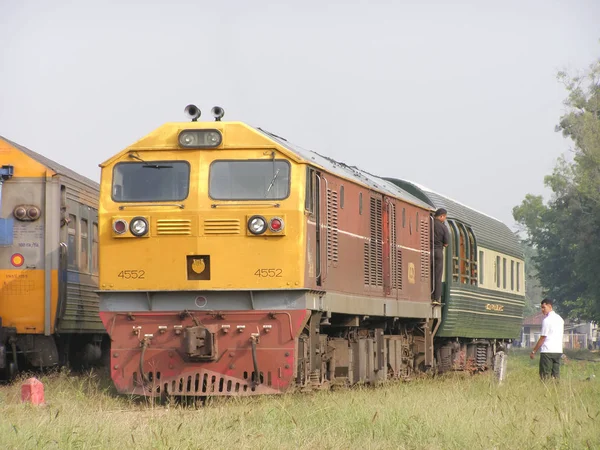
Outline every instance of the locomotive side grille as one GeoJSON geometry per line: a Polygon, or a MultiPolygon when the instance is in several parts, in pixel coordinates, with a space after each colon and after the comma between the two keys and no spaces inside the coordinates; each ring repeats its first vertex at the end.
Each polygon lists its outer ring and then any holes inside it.
{"type": "Polygon", "coordinates": [[[401,289],[401,282],[402,281],[398,282],[398,259],[396,258],[397,244],[396,219],[396,209],[395,204],[391,203],[389,204],[390,210],[389,216],[390,226],[389,225],[390,233],[390,248],[391,278],[391,285],[392,289],[401,289]]]}
{"type": "Polygon", "coordinates": [[[157,235],[181,235],[179,236],[187,235],[191,235],[191,220],[187,219],[158,219],[156,222],[156,231],[157,235]]]}
{"type": "Polygon", "coordinates": [[[204,234],[212,235],[219,234],[240,234],[240,221],[237,219],[204,219],[204,234]]]}
{"type": "Polygon", "coordinates": [[[398,248],[397,253],[397,267],[396,282],[397,288],[398,290],[402,290],[403,286],[402,279],[402,250],[398,248]]]}
{"type": "Polygon", "coordinates": [[[370,263],[369,259],[370,251],[370,244],[366,242],[364,244],[364,284],[369,286],[370,282],[370,263]]]}
{"type": "Polygon", "coordinates": [[[329,261],[338,262],[338,192],[327,188],[327,256],[329,261]]]}
{"type": "Polygon", "coordinates": [[[429,254],[430,250],[429,229],[429,221],[426,219],[422,219],[420,222],[420,253],[421,281],[425,281],[429,280],[430,276],[430,271],[429,254]]]}
{"type": "Polygon", "coordinates": [[[365,245],[365,284],[372,286],[383,286],[383,255],[382,206],[382,200],[371,196],[370,203],[370,242],[365,245]]]}

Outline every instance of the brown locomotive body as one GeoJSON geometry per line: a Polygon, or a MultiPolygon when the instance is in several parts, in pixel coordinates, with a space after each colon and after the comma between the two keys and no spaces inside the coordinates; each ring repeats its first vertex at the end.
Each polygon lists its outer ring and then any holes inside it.
{"type": "Polygon", "coordinates": [[[152,395],[242,395],[285,392],[291,388],[311,389],[339,383],[348,385],[409,376],[436,367],[434,337],[442,318],[442,308],[431,304],[432,205],[391,182],[294,146],[280,137],[239,122],[218,122],[167,123],[103,164],[100,205],[100,314],[111,341],[111,374],[119,392],[152,395]],[[129,179],[120,179],[118,173],[128,163],[129,179]],[[141,183],[153,179],[146,189],[137,189],[136,176],[141,183]],[[171,174],[182,162],[189,169],[171,174]]]}

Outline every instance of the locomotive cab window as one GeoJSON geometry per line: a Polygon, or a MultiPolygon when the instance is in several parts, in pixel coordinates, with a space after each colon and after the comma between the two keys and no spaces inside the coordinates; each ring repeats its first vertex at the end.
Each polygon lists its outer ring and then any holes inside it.
{"type": "Polygon", "coordinates": [[[146,162],[126,162],[118,163],[113,169],[112,199],[117,202],[146,202],[169,201],[180,201],[186,199],[189,191],[190,165],[187,161],[148,161],[146,162]]]}
{"type": "Polygon", "coordinates": [[[288,197],[290,192],[290,165],[288,161],[282,160],[247,160],[243,161],[237,160],[213,161],[210,168],[209,183],[209,196],[215,200],[282,200],[288,197]]]}

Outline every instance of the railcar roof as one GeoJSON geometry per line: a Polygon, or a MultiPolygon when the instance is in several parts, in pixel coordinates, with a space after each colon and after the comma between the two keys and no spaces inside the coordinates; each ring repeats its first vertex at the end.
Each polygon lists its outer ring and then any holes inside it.
{"type": "Polygon", "coordinates": [[[391,178],[385,178],[407,190],[436,209],[441,207],[447,209],[449,218],[455,218],[472,227],[479,244],[483,247],[523,259],[524,255],[517,238],[507,225],[493,217],[470,207],[419,184],[406,180],[391,178]]]}
{"type": "Polygon", "coordinates": [[[84,176],[79,174],[68,168],[28,148],[18,144],[0,135],[0,138],[9,144],[25,154],[58,174],[66,176],[80,182],[90,188],[99,191],[100,184],[84,176]]]}
{"type": "Polygon", "coordinates": [[[258,127],[253,128],[289,151],[294,153],[300,158],[310,162],[311,161],[332,173],[347,179],[352,179],[382,193],[399,198],[413,204],[432,211],[432,205],[400,186],[382,178],[369,173],[354,166],[349,166],[344,163],[322,155],[314,151],[303,148],[290,142],[283,138],[258,127]]]}

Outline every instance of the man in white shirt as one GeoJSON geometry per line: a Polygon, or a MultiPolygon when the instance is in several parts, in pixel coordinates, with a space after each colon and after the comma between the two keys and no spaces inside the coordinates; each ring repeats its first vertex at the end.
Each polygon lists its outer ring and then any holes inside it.
{"type": "Polygon", "coordinates": [[[541,348],[540,353],[539,373],[542,380],[552,377],[558,379],[560,370],[560,361],[563,351],[564,320],[553,311],[553,304],[552,300],[547,298],[541,301],[541,309],[545,316],[542,323],[542,327],[541,336],[530,354],[530,358],[534,359],[536,351],[541,348]]]}

